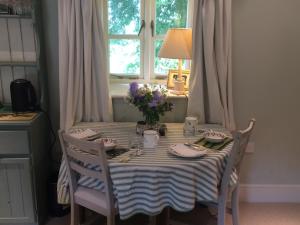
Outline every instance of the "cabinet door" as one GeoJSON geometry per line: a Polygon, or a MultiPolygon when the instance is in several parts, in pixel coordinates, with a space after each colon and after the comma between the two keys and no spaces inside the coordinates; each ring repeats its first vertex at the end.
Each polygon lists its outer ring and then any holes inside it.
{"type": "Polygon", "coordinates": [[[33,197],[31,177],[30,163],[28,158],[9,158],[3,159],[3,157],[0,161],[0,224],[3,223],[10,224],[17,223],[21,224],[34,222],[34,216],[33,197]]]}

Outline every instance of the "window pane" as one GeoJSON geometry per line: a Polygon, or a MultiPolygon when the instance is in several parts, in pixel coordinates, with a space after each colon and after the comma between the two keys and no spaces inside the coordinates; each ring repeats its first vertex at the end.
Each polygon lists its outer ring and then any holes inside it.
{"type": "Polygon", "coordinates": [[[156,34],[158,35],[162,35],[166,34],[166,33],[169,28],[181,28],[186,27],[187,19],[187,8],[188,0],[156,0],[156,34]]]}
{"type": "Polygon", "coordinates": [[[140,26],[140,0],[108,0],[108,24],[109,34],[137,34],[140,26]]]}
{"type": "Polygon", "coordinates": [[[114,39],[110,39],[109,43],[110,65],[110,73],[117,74],[134,74],[139,75],[140,73],[140,41],[138,40],[114,39]]]}
{"type": "Polygon", "coordinates": [[[159,40],[155,41],[155,60],[154,73],[156,74],[167,75],[170,68],[171,69],[177,69],[178,65],[178,60],[174,59],[172,59],[158,58],[158,54],[160,49],[163,42],[163,40],[159,40]]]}

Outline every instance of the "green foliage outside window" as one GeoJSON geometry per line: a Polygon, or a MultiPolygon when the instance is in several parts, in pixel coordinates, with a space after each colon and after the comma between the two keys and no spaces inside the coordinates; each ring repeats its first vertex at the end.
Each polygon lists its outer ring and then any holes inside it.
{"type": "Polygon", "coordinates": [[[108,3],[108,14],[109,18],[108,19],[109,21],[108,26],[109,34],[137,34],[140,26],[140,0],[109,0],[108,3]]]}
{"type": "Polygon", "coordinates": [[[157,0],[156,3],[156,34],[166,34],[166,33],[169,28],[177,28],[186,27],[187,17],[187,6],[188,0],[157,0]]]}
{"type": "MultiPolygon", "coordinates": [[[[110,35],[129,35],[131,34],[136,35],[139,30],[141,21],[140,14],[141,7],[140,0],[108,0],[108,30],[110,35]]],[[[187,6],[188,0],[156,0],[155,34],[158,35],[164,35],[169,28],[186,27],[187,19],[187,6]]],[[[110,72],[117,72],[125,74],[140,74],[140,65],[141,63],[139,59],[132,55],[140,56],[141,52],[140,45],[137,45],[132,42],[132,48],[135,52],[131,52],[131,60],[127,61],[121,60],[129,56],[125,51],[115,51],[119,48],[121,49],[130,48],[128,39],[112,40],[110,42],[114,47],[110,46],[110,59],[115,61],[111,65],[110,72]],[[120,68],[115,68],[117,66],[120,68]]],[[[161,59],[157,57],[162,41],[158,39],[154,44],[155,46],[155,58],[154,63],[155,69],[155,73],[166,74],[168,69],[177,67],[177,60],[161,59]]]]}

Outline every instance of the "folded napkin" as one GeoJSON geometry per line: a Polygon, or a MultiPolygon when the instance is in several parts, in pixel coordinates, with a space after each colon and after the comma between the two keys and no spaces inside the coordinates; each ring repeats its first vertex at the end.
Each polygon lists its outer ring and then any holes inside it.
{"type": "Polygon", "coordinates": [[[229,137],[226,137],[223,142],[217,143],[212,143],[206,140],[205,139],[203,136],[202,138],[195,142],[195,144],[203,146],[207,148],[213,149],[216,150],[221,150],[226,146],[233,141],[233,138],[229,137]]]}
{"type": "Polygon", "coordinates": [[[185,145],[185,144],[180,143],[178,144],[174,144],[170,146],[169,151],[171,153],[178,156],[185,157],[191,157],[191,158],[195,157],[199,157],[205,155],[207,151],[205,150],[207,149],[198,149],[190,148],[190,147],[185,145]]]}
{"type": "Polygon", "coordinates": [[[92,136],[98,133],[96,133],[96,132],[90,129],[86,129],[84,130],[80,130],[70,133],[71,136],[75,138],[82,139],[92,136]]]}

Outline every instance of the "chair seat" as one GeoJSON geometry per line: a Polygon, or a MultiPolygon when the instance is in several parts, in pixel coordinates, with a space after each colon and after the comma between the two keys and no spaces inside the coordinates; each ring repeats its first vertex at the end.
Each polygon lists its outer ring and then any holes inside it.
{"type": "Polygon", "coordinates": [[[105,194],[105,193],[88,188],[82,187],[79,186],[75,192],[74,193],[74,199],[76,203],[81,205],[105,216],[108,215],[108,207],[106,203],[105,194]]]}

